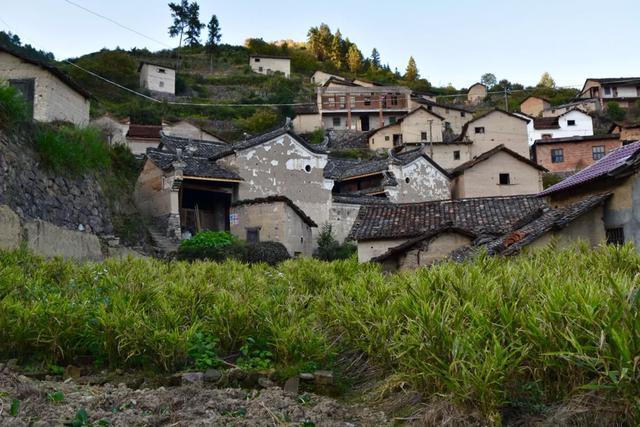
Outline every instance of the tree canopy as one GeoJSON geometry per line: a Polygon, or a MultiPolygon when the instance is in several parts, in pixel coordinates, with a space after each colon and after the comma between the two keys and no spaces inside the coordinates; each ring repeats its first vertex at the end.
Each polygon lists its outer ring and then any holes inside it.
{"type": "Polygon", "coordinates": [[[221,30],[219,22],[217,17],[214,13],[211,18],[207,26],[209,32],[206,45],[208,50],[211,51],[219,44],[221,37],[221,30]]]}
{"type": "Polygon", "coordinates": [[[179,37],[179,47],[182,47],[183,37],[185,44],[191,46],[196,46],[200,44],[199,40],[201,31],[205,26],[199,19],[199,5],[195,1],[189,4],[188,0],[183,0],[179,3],[169,3],[168,5],[171,11],[171,15],[173,19],[173,23],[169,28],[169,33],[170,37],[179,37]]]}
{"type": "Polygon", "coordinates": [[[419,72],[414,58],[412,55],[409,59],[404,78],[409,82],[413,82],[417,80],[419,76],[419,72]]]}

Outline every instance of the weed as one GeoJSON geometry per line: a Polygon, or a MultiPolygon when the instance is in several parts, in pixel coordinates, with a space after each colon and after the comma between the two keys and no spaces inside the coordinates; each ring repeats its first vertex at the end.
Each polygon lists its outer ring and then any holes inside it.
{"type": "Polygon", "coordinates": [[[54,375],[63,375],[65,370],[65,368],[61,366],[54,364],[49,364],[48,369],[49,372],[54,375]]]}
{"type": "Polygon", "coordinates": [[[9,411],[9,414],[13,417],[17,417],[20,411],[20,401],[17,399],[12,399],[9,411]]]}
{"type": "Polygon", "coordinates": [[[65,426],[74,427],[81,427],[90,426],[89,417],[87,412],[84,408],[80,408],[76,413],[73,419],[69,421],[64,423],[65,426]]]}
{"type": "Polygon", "coordinates": [[[236,362],[238,366],[244,369],[249,370],[258,369],[256,370],[268,369],[273,366],[273,360],[272,362],[273,354],[264,348],[264,344],[257,342],[254,338],[248,337],[244,345],[240,349],[240,356],[236,362]]]}
{"type": "Polygon", "coordinates": [[[64,401],[65,397],[64,393],[61,391],[54,391],[56,392],[51,392],[47,394],[48,399],[52,402],[55,403],[60,403],[64,401]]]}
{"type": "Polygon", "coordinates": [[[203,370],[214,367],[219,366],[220,362],[217,353],[218,340],[210,335],[207,335],[201,332],[196,332],[190,339],[188,345],[188,354],[193,363],[194,367],[199,370],[203,370]]]}

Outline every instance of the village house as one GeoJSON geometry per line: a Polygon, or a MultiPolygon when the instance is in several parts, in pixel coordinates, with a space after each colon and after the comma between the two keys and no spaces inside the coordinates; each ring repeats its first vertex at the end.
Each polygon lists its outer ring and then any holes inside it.
{"type": "Polygon", "coordinates": [[[162,132],[167,135],[190,139],[225,143],[226,141],[214,134],[208,131],[187,119],[172,121],[162,121],[162,132]]]}
{"type": "Polygon", "coordinates": [[[541,139],[562,138],[580,136],[588,136],[593,135],[593,121],[591,116],[580,110],[576,109],[572,109],[554,117],[531,117],[521,113],[514,113],[522,117],[530,120],[527,126],[528,142],[531,146],[535,141],[541,139]]]}
{"type": "MultiPolygon", "coordinates": [[[[637,218],[640,218],[640,152],[640,141],[623,146],[608,154],[600,160],[541,192],[539,196],[546,197],[549,205],[555,208],[562,208],[587,199],[595,195],[610,194],[603,207],[603,215],[606,239],[609,244],[622,244],[626,242],[632,242],[636,248],[640,247],[640,229],[637,218]]],[[[600,231],[593,229],[594,234],[600,231]]]]}
{"type": "Polygon", "coordinates": [[[542,173],[547,171],[545,168],[509,149],[503,145],[499,145],[450,171],[453,178],[452,187],[452,194],[454,199],[482,197],[491,197],[536,194],[543,190],[542,179],[542,173]]]}
{"type": "Polygon", "coordinates": [[[125,137],[127,146],[134,155],[140,156],[146,154],[148,148],[155,148],[160,144],[162,128],[162,125],[151,125],[129,124],[127,130],[125,137]]]}
{"type": "Polygon", "coordinates": [[[141,62],[138,69],[140,76],[140,87],[148,90],[152,93],[160,95],[166,94],[175,95],[175,86],[176,72],[173,68],[162,65],[145,62],[141,62]]]}
{"type": "Polygon", "coordinates": [[[107,143],[111,145],[127,145],[127,141],[126,136],[129,129],[130,122],[128,118],[119,119],[111,114],[107,113],[91,120],[90,124],[101,131],[107,143]]]}
{"type": "Polygon", "coordinates": [[[51,64],[31,58],[17,51],[0,46],[0,84],[5,81],[21,93],[26,101],[29,115],[36,121],[44,122],[63,121],[82,126],[89,124],[90,99],[91,95],[62,71],[51,64]]]}
{"type": "Polygon", "coordinates": [[[473,111],[458,106],[441,104],[437,103],[433,98],[426,96],[420,96],[412,95],[411,100],[410,107],[412,110],[421,106],[424,106],[428,110],[444,118],[444,127],[446,136],[444,139],[448,141],[461,134],[465,124],[473,119],[473,111]]]}
{"type": "Polygon", "coordinates": [[[610,194],[589,197],[563,208],[550,208],[542,199],[532,196],[490,197],[395,205],[363,205],[360,209],[350,235],[357,243],[359,262],[373,261],[381,263],[385,270],[412,269],[433,264],[448,258],[461,261],[484,247],[490,255],[514,255],[526,247],[539,248],[554,242],[560,247],[582,240],[596,246],[605,239],[602,217],[602,208],[610,194]]]}
{"type": "Polygon", "coordinates": [[[599,135],[537,139],[531,147],[532,158],[535,162],[547,169],[551,172],[566,175],[571,174],[588,166],[596,162],[612,151],[622,146],[622,142],[618,134],[610,134],[606,135],[599,135]]]}
{"type": "Polygon", "coordinates": [[[467,94],[467,103],[473,105],[482,102],[487,95],[487,86],[481,83],[475,83],[468,89],[467,94]]]}
{"type": "Polygon", "coordinates": [[[285,56],[265,55],[254,54],[249,56],[249,64],[252,71],[261,74],[268,75],[276,73],[282,73],[285,77],[289,78],[291,73],[291,59],[285,56]]]}
{"type": "Polygon", "coordinates": [[[600,102],[596,99],[589,98],[581,99],[578,98],[571,102],[560,105],[554,106],[550,106],[542,111],[542,117],[555,117],[560,115],[571,110],[576,109],[584,112],[588,114],[596,113],[601,111],[600,102]]]}
{"type": "Polygon", "coordinates": [[[369,149],[373,151],[380,150],[387,150],[402,145],[412,145],[443,141],[444,118],[430,111],[424,106],[420,106],[405,115],[397,119],[396,122],[382,127],[370,132],[368,137],[369,149]]]}
{"type": "Polygon", "coordinates": [[[543,111],[549,109],[551,105],[549,100],[540,97],[534,96],[527,96],[520,104],[520,111],[524,114],[531,117],[537,117],[541,116],[543,111]]]}
{"type": "Polygon", "coordinates": [[[616,101],[622,108],[629,108],[633,106],[640,97],[640,77],[622,77],[618,78],[587,78],[577,98],[598,99],[601,109],[606,109],[608,102],[616,101]]]}
{"type": "Polygon", "coordinates": [[[624,123],[614,122],[609,129],[609,134],[618,134],[619,138],[623,145],[640,140],[640,124],[624,123]]]}
{"type": "Polygon", "coordinates": [[[487,152],[498,145],[502,145],[524,157],[529,157],[529,151],[527,125],[530,120],[521,116],[496,108],[467,122],[464,126],[461,134],[454,142],[471,141],[472,156],[475,157],[487,152]]]}

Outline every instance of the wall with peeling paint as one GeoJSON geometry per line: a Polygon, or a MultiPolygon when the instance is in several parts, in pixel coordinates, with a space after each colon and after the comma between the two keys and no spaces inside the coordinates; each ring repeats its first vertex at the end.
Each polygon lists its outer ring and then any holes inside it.
{"type": "Polygon", "coordinates": [[[407,165],[391,165],[389,169],[393,173],[399,185],[393,187],[386,188],[390,201],[397,203],[408,203],[450,199],[451,195],[449,178],[436,168],[427,160],[422,156],[407,165]]]}

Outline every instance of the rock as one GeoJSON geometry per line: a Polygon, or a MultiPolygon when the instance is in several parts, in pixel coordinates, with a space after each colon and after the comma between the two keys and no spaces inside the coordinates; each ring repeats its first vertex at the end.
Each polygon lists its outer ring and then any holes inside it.
{"type": "Polygon", "coordinates": [[[209,383],[216,383],[222,378],[222,374],[219,370],[211,368],[204,373],[203,378],[204,382],[209,383]]]}
{"type": "Polygon", "coordinates": [[[306,381],[313,381],[315,377],[314,378],[314,374],[310,373],[300,373],[299,375],[299,379],[306,381]]]}
{"type": "Polygon", "coordinates": [[[259,377],[257,381],[260,386],[264,388],[269,388],[274,386],[275,385],[274,382],[269,379],[265,377],[259,377]]]}
{"type": "Polygon", "coordinates": [[[189,372],[185,373],[181,373],[181,381],[182,385],[202,385],[203,383],[203,378],[204,376],[202,372],[189,372]]]}
{"type": "Polygon", "coordinates": [[[0,249],[16,249],[20,245],[22,238],[22,231],[19,216],[6,206],[0,205],[0,224],[3,224],[0,228],[0,249]]]}
{"type": "Polygon", "coordinates": [[[283,388],[285,393],[293,396],[297,396],[299,391],[299,385],[300,379],[297,375],[293,377],[289,378],[285,383],[283,388]]]}
{"type": "Polygon", "coordinates": [[[314,378],[316,383],[322,385],[329,385],[333,384],[333,373],[330,371],[323,370],[319,370],[314,372],[314,378]]]}
{"type": "Polygon", "coordinates": [[[64,371],[63,378],[66,379],[73,378],[71,379],[76,379],[80,377],[81,375],[81,369],[78,367],[72,365],[68,365],[65,369],[64,371]]]}
{"type": "Polygon", "coordinates": [[[14,358],[15,359],[10,359],[6,362],[6,366],[9,370],[10,369],[14,370],[18,368],[18,360],[14,358]]]}

